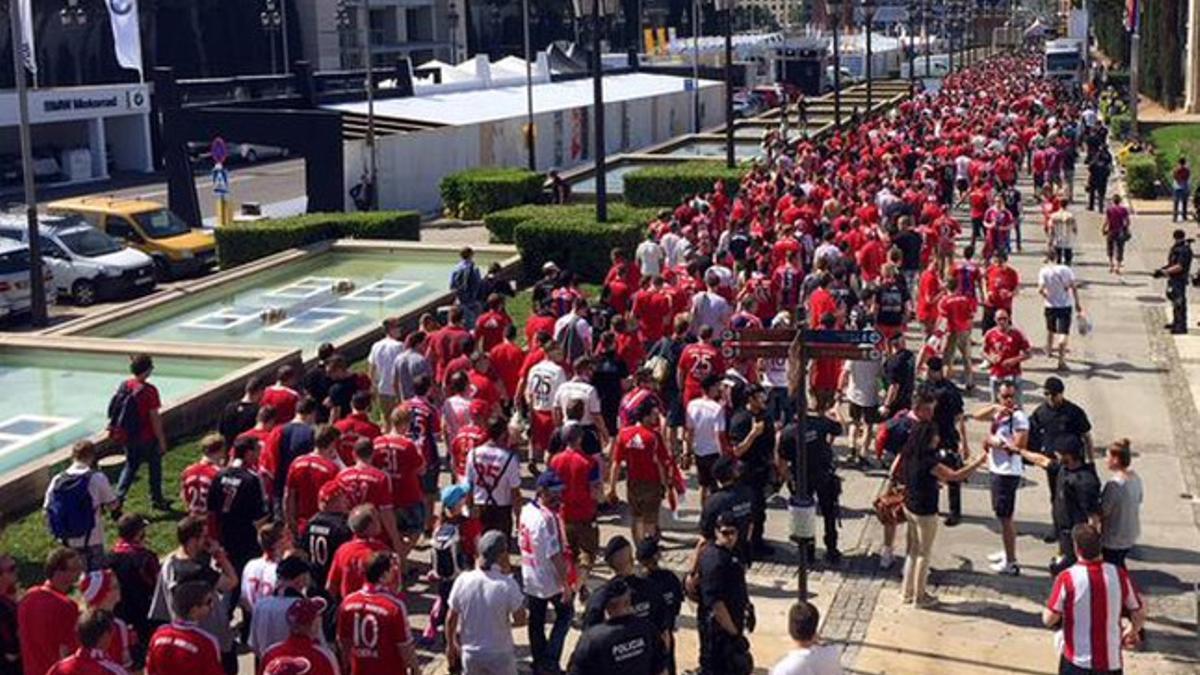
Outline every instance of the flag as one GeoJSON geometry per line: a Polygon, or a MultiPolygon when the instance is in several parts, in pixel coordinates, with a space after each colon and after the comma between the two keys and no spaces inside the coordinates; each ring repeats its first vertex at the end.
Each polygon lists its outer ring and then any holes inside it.
{"type": "Polygon", "coordinates": [[[1139,28],[1139,0],[1126,0],[1126,10],[1125,27],[1128,32],[1136,32],[1139,28]]]}
{"type": "Polygon", "coordinates": [[[37,68],[34,38],[32,0],[20,0],[18,10],[21,32],[21,43],[20,47],[21,57],[27,70],[36,76],[37,68]]]}
{"type": "Polygon", "coordinates": [[[133,69],[142,74],[142,59],[138,9],[137,0],[106,0],[112,26],[116,59],[123,68],[133,69]]]}

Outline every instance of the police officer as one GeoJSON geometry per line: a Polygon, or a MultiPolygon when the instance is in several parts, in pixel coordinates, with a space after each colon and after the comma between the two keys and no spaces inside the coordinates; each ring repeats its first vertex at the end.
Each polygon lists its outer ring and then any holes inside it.
{"type": "Polygon", "coordinates": [[[745,569],[735,555],[738,539],[737,521],[731,513],[723,513],[717,518],[714,543],[704,547],[699,560],[699,593],[698,626],[700,647],[700,675],[748,675],[753,669],[749,643],[745,636],[746,631],[753,631],[755,621],[752,607],[749,601],[745,577],[745,569]]]}
{"type": "MultiPolygon", "coordinates": [[[[823,537],[826,551],[825,558],[830,565],[835,565],[843,558],[838,548],[838,535],[837,528],[840,509],[841,479],[837,476],[832,445],[833,439],[844,433],[843,426],[831,412],[831,401],[825,411],[810,412],[806,419],[803,457],[799,458],[796,451],[797,429],[794,422],[786,426],[780,431],[779,442],[780,455],[789,463],[788,478],[792,494],[811,498],[815,495],[819,510],[823,518],[823,537]],[[795,481],[797,473],[796,461],[806,461],[806,484],[802,489],[795,481]]],[[[815,543],[810,539],[800,543],[806,548],[807,560],[815,559],[815,543]]]]}
{"type": "Polygon", "coordinates": [[[667,631],[667,615],[662,596],[657,586],[647,579],[636,575],[632,546],[628,539],[620,535],[615,535],[607,543],[604,553],[605,560],[614,573],[614,577],[589,596],[582,621],[582,627],[586,628],[603,623],[609,599],[618,591],[626,590],[631,594],[632,610],[634,615],[651,623],[660,634],[659,638],[666,644],[662,634],[667,631]]]}
{"type": "Polygon", "coordinates": [[[659,675],[665,671],[666,659],[656,629],[650,622],[636,616],[633,606],[634,602],[630,588],[624,579],[617,579],[608,583],[609,592],[604,604],[605,620],[584,630],[571,657],[568,668],[568,675],[612,675],[619,672],[623,675],[659,675]]]}
{"type": "Polygon", "coordinates": [[[672,571],[659,567],[659,546],[657,538],[647,537],[638,544],[636,549],[637,559],[643,570],[643,578],[650,582],[661,597],[663,603],[668,675],[675,675],[676,671],[674,648],[674,633],[684,598],[684,588],[678,576],[672,571]]]}
{"type": "Polygon", "coordinates": [[[752,510],[753,498],[747,487],[737,480],[740,469],[739,462],[728,455],[722,455],[713,463],[712,474],[719,488],[704,502],[700,519],[700,529],[703,542],[711,544],[716,540],[715,530],[718,517],[724,513],[731,513],[738,529],[738,554],[744,564],[749,564],[746,547],[748,541],[752,510]]]}
{"type": "Polygon", "coordinates": [[[1187,308],[1186,291],[1193,255],[1191,247],[1191,240],[1186,238],[1186,233],[1181,228],[1173,231],[1174,243],[1169,252],[1167,264],[1154,272],[1155,278],[1167,278],[1166,297],[1171,302],[1173,313],[1173,321],[1163,326],[1174,334],[1185,334],[1187,330],[1187,308]]]}
{"type": "Polygon", "coordinates": [[[771,470],[776,464],[776,437],[773,423],[767,411],[765,388],[754,382],[740,391],[736,387],[733,392],[734,403],[728,426],[728,435],[734,454],[742,463],[741,480],[752,496],[752,526],[748,550],[756,561],[773,555],[773,549],[764,541],[766,513],[766,502],[771,481],[771,470]]]}
{"type": "MultiPolygon", "coordinates": [[[[935,400],[933,419],[938,431],[938,461],[953,469],[961,468],[969,453],[965,428],[964,402],[961,390],[944,375],[944,363],[941,357],[932,357],[927,362],[927,380],[924,387],[935,400]]],[[[956,526],[961,520],[961,482],[952,482],[947,485],[948,513],[943,523],[948,527],[956,526]]]]}

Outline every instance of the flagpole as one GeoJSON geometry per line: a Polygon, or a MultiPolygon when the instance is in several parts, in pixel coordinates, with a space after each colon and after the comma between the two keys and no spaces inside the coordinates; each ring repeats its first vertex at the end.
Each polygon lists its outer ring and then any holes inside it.
{"type": "Polygon", "coordinates": [[[28,233],[28,242],[30,257],[30,291],[31,295],[30,312],[31,324],[35,327],[43,327],[47,324],[46,305],[40,241],[38,229],[36,197],[32,159],[32,147],[28,100],[25,77],[25,66],[20,47],[22,43],[21,23],[22,19],[17,0],[9,0],[15,86],[18,99],[19,119],[19,141],[21,150],[23,183],[28,233]]]}

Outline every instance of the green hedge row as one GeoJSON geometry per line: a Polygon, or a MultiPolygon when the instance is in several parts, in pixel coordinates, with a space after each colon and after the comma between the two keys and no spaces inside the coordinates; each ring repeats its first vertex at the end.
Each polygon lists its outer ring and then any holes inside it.
{"type": "Polygon", "coordinates": [[[1132,122],[1131,116],[1127,113],[1116,113],[1109,116],[1109,125],[1114,138],[1125,138],[1131,132],[1132,122]]]}
{"type": "MultiPolygon", "coordinates": [[[[491,243],[497,243],[510,244],[514,242],[514,232],[517,225],[543,212],[546,207],[532,204],[526,204],[488,213],[483,218],[483,222],[489,233],[491,243]]],[[[610,209],[614,206],[610,202],[610,209]]]]}
{"type": "Polygon", "coordinates": [[[330,239],[345,238],[398,240],[416,241],[420,239],[420,213],[413,211],[382,211],[357,213],[327,213],[307,214],[293,217],[232,224],[215,228],[218,259],[222,268],[229,268],[285,250],[330,239]]]}
{"type": "Polygon", "coordinates": [[[1129,194],[1134,197],[1146,199],[1151,199],[1157,196],[1157,184],[1160,173],[1156,162],[1153,156],[1146,154],[1131,154],[1123,163],[1126,173],[1126,184],[1129,194]]]}
{"type": "Polygon", "coordinates": [[[527,279],[539,278],[543,264],[553,260],[560,268],[571,270],[577,274],[581,281],[597,283],[602,281],[610,265],[610,253],[613,248],[621,248],[631,253],[644,237],[646,225],[656,215],[654,210],[633,208],[622,204],[609,204],[607,223],[596,223],[594,205],[583,204],[539,206],[529,211],[527,217],[514,225],[513,238],[522,259],[523,270],[527,279]]]}
{"type": "Polygon", "coordinates": [[[448,175],[441,180],[440,189],[445,214],[449,217],[476,219],[488,213],[536,200],[542,189],[544,179],[540,173],[513,167],[476,167],[448,175]]]}
{"type": "Polygon", "coordinates": [[[710,192],[716,181],[723,180],[731,198],[736,192],[746,169],[739,167],[728,169],[723,162],[702,160],[681,163],[650,166],[632,171],[624,176],[624,199],[627,204],[638,207],[655,206],[676,206],[684,199],[694,194],[710,192]]]}

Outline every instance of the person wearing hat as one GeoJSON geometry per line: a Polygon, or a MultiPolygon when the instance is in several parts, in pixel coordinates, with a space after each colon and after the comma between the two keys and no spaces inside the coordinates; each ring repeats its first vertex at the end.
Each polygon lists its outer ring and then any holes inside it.
{"type": "Polygon", "coordinates": [[[732,448],[732,453],[742,464],[741,481],[747,488],[752,497],[752,526],[749,538],[749,551],[756,560],[773,555],[773,549],[765,543],[766,501],[772,468],[777,464],[775,428],[766,411],[766,392],[762,386],[756,383],[747,386],[743,394],[734,396],[728,428],[729,441],[732,448]]]}
{"type": "Polygon", "coordinates": [[[1154,278],[1166,278],[1166,298],[1170,301],[1172,308],[1172,321],[1163,327],[1175,334],[1186,334],[1188,329],[1187,320],[1187,288],[1193,259],[1192,242],[1183,229],[1175,229],[1173,233],[1173,243],[1169,251],[1167,264],[1154,271],[1154,278]]]}
{"type": "Polygon", "coordinates": [[[447,656],[452,666],[458,664],[465,673],[487,673],[491,675],[517,675],[515,647],[512,638],[512,628],[524,624],[527,618],[526,598],[511,574],[507,537],[493,529],[480,538],[476,569],[464,572],[455,579],[447,599],[449,610],[446,620],[447,656]]]}
{"type": "Polygon", "coordinates": [[[662,641],[666,643],[668,627],[666,608],[658,588],[646,578],[637,576],[634,561],[634,550],[629,540],[620,535],[615,535],[608,541],[604,551],[605,561],[613,571],[613,577],[593,593],[588,600],[582,621],[583,629],[598,624],[604,620],[605,608],[609,596],[613,594],[613,584],[619,581],[631,591],[634,614],[648,621],[658,629],[662,641]]]}
{"type": "Polygon", "coordinates": [[[160,567],[159,556],[146,546],[146,530],[149,522],[138,513],[125,513],[117,522],[118,538],[108,556],[108,567],[114,572],[123,591],[121,599],[116,605],[113,613],[134,629],[138,635],[133,652],[134,665],[138,668],[144,661],[145,649],[153,630],[148,617],[151,601],[154,594],[154,581],[158,576],[160,567]]]}
{"type": "Polygon", "coordinates": [[[1050,447],[1054,454],[1052,458],[1043,453],[1020,450],[1022,459],[1050,471],[1055,468],[1055,494],[1052,506],[1053,520],[1059,547],[1059,555],[1050,565],[1051,574],[1056,574],[1076,563],[1076,556],[1072,538],[1072,529],[1077,525],[1090,525],[1098,529],[1102,521],[1101,486],[1093,465],[1084,463],[1085,446],[1076,436],[1060,436],[1050,447]]]}
{"type": "Polygon", "coordinates": [[[344,543],[351,539],[353,535],[347,520],[349,505],[343,486],[336,481],[330,481],[322,485],[318,493],[319,511],[307,521],[304,527],[300,532],[298,542],[300,548],[307,553],[311,566],[311,570],[314,586],[324,589],[334,554],[344,543]]]}
{"type": "Polygon", "coordinates": [[[296,603],[304,599],[312,584],[312,568],[299,554],[291,554],[279,561],[276,570],[276,586],[272,594],[262,598],[255,604],[250,624],[249,634],[247,642],[261,663],[265,662],[264,655],[271,646],[287,638],[288,618],[289,614],[296,603]]]}
{"type": "Polygon", "coordinates": [[[716,524],[718,517],[725,513],[733,514],[739,531],[738,541],[739,555],[745,565],[750,563],[748,544],[753,511],[753,496],[747,486],[738,480],[740,472],[740,462],[731,455],[722,454],[713,464],[713,478],[717,488],[705,502],[702,508],[699,523],[701,536],[697,543],[696,557],[706,544],[710,544],[716,541],[716,524]]]}
{"type": "MultiPolygon", "coordinates": [[[[952,469],[959,469],[970,456],[965,426],[965,405],[961,389],[945,375],[943,358],[936,356],[927,361],[927,379],[922,388],[936,400],[932,419],[937,429],[939,462],[952,469]]],[[[947,486],[948,512],[943,523],[948,527],[956,526],[961,520],[961,483],[952,482],[947,486]]]]}
{"type": "MultiPolygon", "coordinates": [[[[1029,417],[1029,434],[1028,449],[1040,452],[1052,459],[1056,448],[1066,439],[1073,438],[1083,445],[1083,462],[1090,465],[1093,451],[1092,426],[1086,412],[1079,406],[1065,397],[1065,383],[1059,377],[1051,376],[1046,379],[1042,388],[1044,399],[1029,417]]],[[[1058,465],[1052,462],[1047,469],[1047,479],[1052,505],[1057,495],[1056,489],[1058,465]]],[[[1046,538],[1046,542],[1057,541],[1057,533],[1046,538]]]]}
{"type": "Polygon", "coordinates": [[[697,615],[700,649],[700,675],[721,675],[751,672],[745,667],[749,654],[749,644],[743,633],[753,629],[753,610],[749,600],[745,577],[745,567],[737,557],[739,529],[737,518],[727,511],[718,517],[715,524],[715,540],[700,553],[697,569],[698,574],[699,604],[697,615]]]}
{"type": "Polygon", "coordinates": [[[528,632],[531,655],[535,673],[558,672],[564,642],[574,612],[573,601],[575,582],[570,563],[565,535],[558,523],[564,485],[556,471],[547,469],[538,476],[536,483],[536,499],[525,504],[520,513],[519,534],[522,580],[529,612],[528,632]],[[555,620],[548,639],[545,630],[548,605],[553,605],[555,620]]]}
{"type": "Polygon", "coordinates": [[[532,291],[532,299],[535,307],[549,301],[553,292],[558,285],[560,280],[560,268],[552,261],[547,261],[541,266],[542,278],[534,283],[532,291]]]}
{"type": "Polygon", "coordinates": [[[440,507],[432,537],[432,575],[437,584],[437,598],[430,612],[430,619],[420,641],[429,645],[435,645],[448,611],[448,598],[453,585],[461,571],[469,568],[475,556],[481,527],[478,519],[471,516],[467,497],[470,493],[470,486],[457,482],[442,488],[440,495],[440,507]]]}
{"type": "Polygon", "coordinates": [[[663,619],[664,633],[668,662],[667,671],[669,675],[676,675],[674,634],[684,598],[684,588],[678,576],[673,572],[659,566],[660,548],[658,540],[654,538],[645,538],[636,546],[636,558],[642,569],[641,576],[650,583],[662,599],[664,612],[663,619]]]}
{"type": "MultiPolygon", "coordinates": [[[[112,612],[122,599],[122,590],[116,574],[109,568],[90,572],[84,575],[79,586],[80,594],[87,608],[92,611],[112,612]]],[[[113,616],[112,636],[105,650],[109,659],[127,670],[133,669],[133,651],[138,641],[137,635],[124,620],[113,616]]]]}
{"type": "Polygon", "coordinates": [[[633,593],[624,579],[613,580],[603,606],[604,620],[585,629],[571,657],[568,668],[568,675],[611,675],[618,672],[624,675],[658,675],[666,670],[667,662],[666,654],[656,628],[652,623],[638,616],[634,608],[633,593]]]}
{"type": "Polygon", "coordinates": [[[287,634],[260,654],[258,671],[264,675],[338,675],[339,669],[335,655],[324,643],[321,621],[329,604],[322,598],[295,598],[285,612],[285,621],[275,621],[279,624],[286,624],[287,634]]]}

